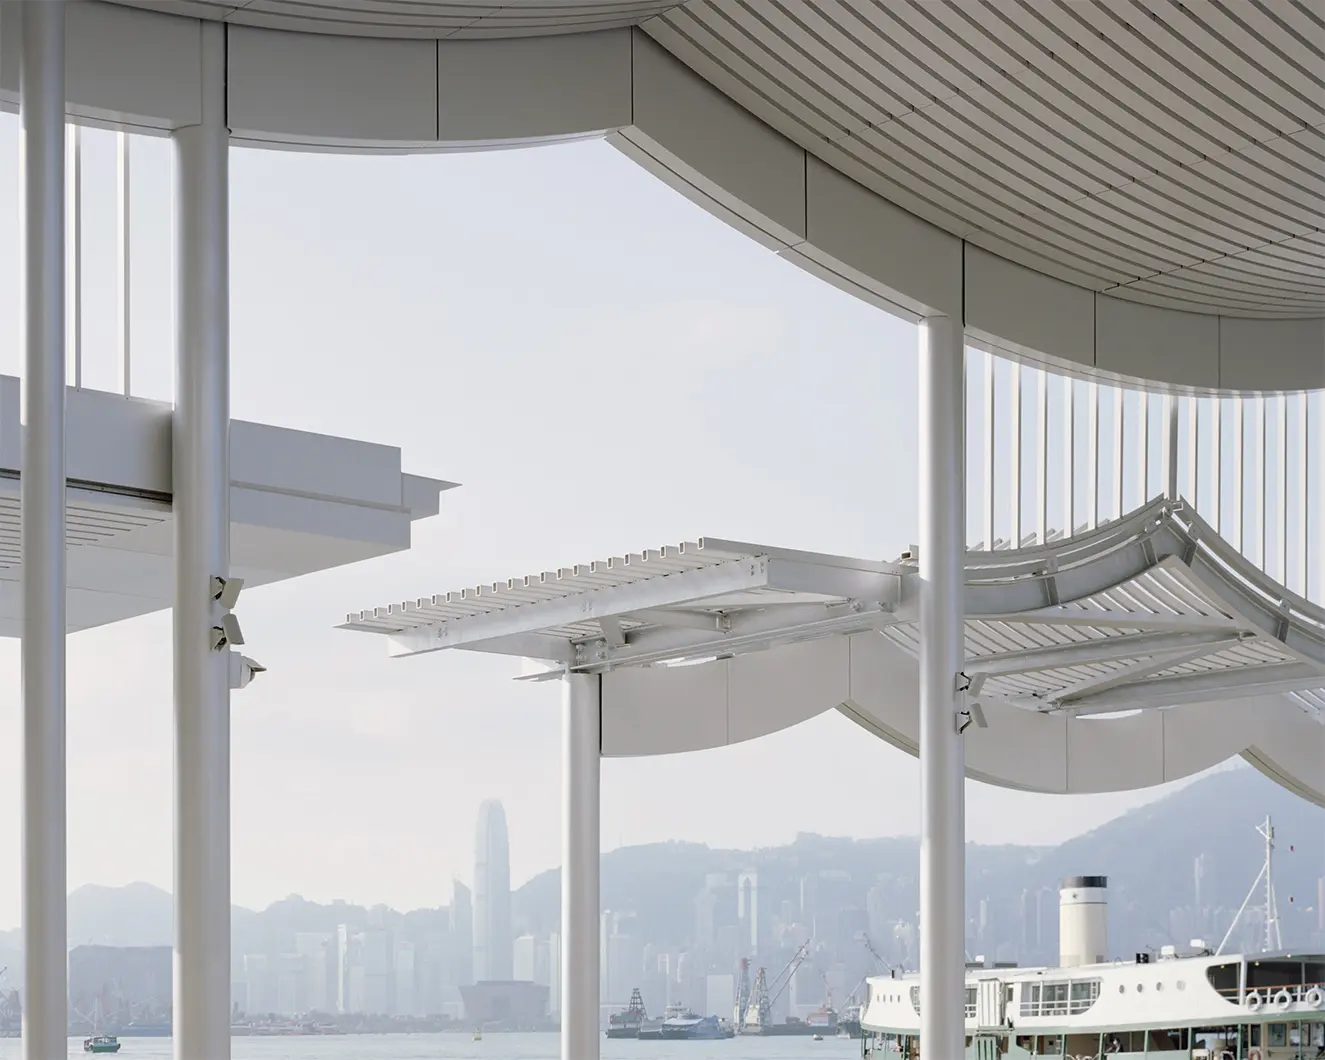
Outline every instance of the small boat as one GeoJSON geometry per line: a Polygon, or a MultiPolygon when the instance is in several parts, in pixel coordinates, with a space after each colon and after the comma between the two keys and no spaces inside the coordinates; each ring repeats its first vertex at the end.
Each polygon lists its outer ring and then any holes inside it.
{"type": "Polygon", "coordinates": [[[482,1034],[481,1029],[476,1028],[473,1033],[472,1040],[476,1042],[482,1040],[482,1034]]]}
{"type": "Polygon", "coordinates": [[[97,1035],[84,1040],[83,1045],[84,1052],[91,1053],[117,1053],[120,1049],[120,1044],[115,1036],[97,1035]]]}
{"type": "Polygon", "coordinates": [[[812,1037],[812,1041],[823,1041],[824,1039],[821,1034],[816,1033],[812,1037]]]}

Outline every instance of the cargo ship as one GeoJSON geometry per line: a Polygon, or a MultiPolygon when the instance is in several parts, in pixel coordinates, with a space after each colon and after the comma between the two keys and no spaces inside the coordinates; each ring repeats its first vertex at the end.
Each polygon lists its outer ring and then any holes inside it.
{"type": "Polygon", "coordinates": [[[809,1037],[814,1035],[829,1036],[836,1035],[838,1027],[837,1014],[832,1008],[825,1007],[810,1013],[804,1021],[796,1017],[788,1017],[784,1023],[764,1023],[754,1032],[761,1036],[800,1036],[809,1037]]]}

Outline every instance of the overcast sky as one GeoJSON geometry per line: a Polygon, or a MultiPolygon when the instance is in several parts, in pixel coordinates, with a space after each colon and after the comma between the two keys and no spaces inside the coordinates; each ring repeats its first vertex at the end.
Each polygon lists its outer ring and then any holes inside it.
{"type": "MultiPolygon", "coordinates": [[[[412,552],[245,593],[241,608],[249,650],[271,670],[233,700],[233,898],[254,907],[291,893],[408,907],[445,903],[451,876],[472,877],[476,811],[482,798],[501,798],[509,819],[513,883],[558,863],[559,716],[556,687],[512,682],[516,661],[461,653],[391,661],[380,639],[332,630],[347,611],[706,535],[892,559],[916,537],[916,328],[824,285],[706,214],[601,142],[532,150],[414,157],[353,157],[235,150],[231,155],[233,416],[401,446],[406,470],[464,483],[444,497],[441,517],[416,525],[412,552]]],[[[791,731],[738,747],[687,755],[603,763],[603,848],[674,838],[743,847],[781,843],[800,831],[864,837],[913,833],[918,825],[916,762],[831,713],[791,731]]],[[[69,885],[171,880],[171,672],[168,612],[72,636],[69,642],[69,885]]],[[[135,140],[134,359],[137,394],[167,399],[171,391],[170,143],[135,140]]],[[[113,386],[113,136],[85,134],[85,372],[88,386],[113,386]]],[[[971,785],[967,801],[970,839],[983,842],[1059,842],[1160,794],[1048,798],[971,785]]],[[[0,926],[19,922],[19,643],[3,640],[0,654],[0,842],[0,926]]],[[[17,210],[1,212],[0,305],[0,371],[18,375],[17,210]]],[[[17,201],[17,119],[0,114],[0,203],[17,201]]]]}

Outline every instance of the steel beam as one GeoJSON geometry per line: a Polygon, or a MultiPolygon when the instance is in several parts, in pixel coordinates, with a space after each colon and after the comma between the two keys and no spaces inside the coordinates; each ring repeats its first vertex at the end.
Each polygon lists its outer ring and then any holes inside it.
{"type": "Polygon", "coordinates": [[[23,449],[21,483],[22,593],[21,691],[23,724],[23,895],[22,924],[25,946],[22,1035],[24,1060],[56,1060],[67,1055],[66,651],[65,452],[65,156],[64,152],[65,6],[63,0],[23,5],[20,86],[24,302],[23,449]]]}
{"type": "Polygon", "coordinates": [[[174,131],[176,166],[176,347],[173,457],[175,555],[174,638],[175,760],[175,880],[174,1055],[177,1060],[226,1060],[230,1055],[230,744],[228,652],[212,650],[211,631],[222,616],[211,579],[229,574],[229,444],[228,131],[225,118],[225,26],[203,21],[201,31],[202,122],[174,131]]]}
{"type": "Polygon", "coordinates": [[[561,1060],[597,1060],[599,1054],[599,917],[601,710],[601,678],[595,674],[569,673],[563,679],[563,845],[561,895],[561,1060]]]}
{"type": "Polygon", "coordinates": [[[922,581],[919,630],[921,818],[920,911],[920,1037],[924,1054],[934,1060],[959,1060],[964,1054],[964,753],[956,722],[958,706],[957,679],[964,657],[964,526],[963,395],[964,333],[961,321],[950,317],[929,317],[920,330],[920,577],[922,581]]]}

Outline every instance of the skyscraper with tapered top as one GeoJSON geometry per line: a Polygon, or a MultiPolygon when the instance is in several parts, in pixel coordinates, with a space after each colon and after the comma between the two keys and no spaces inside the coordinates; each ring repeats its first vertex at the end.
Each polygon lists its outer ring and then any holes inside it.
{"type": "Polygon", "coordinates": [[[510,910],[509,845],[506,820],[502,803],[497,800],[485,800],[480,806],[477,825],[473,907],[473,973],[475,981],[510,981],[513,975],[513,947],[510,910]]]}

